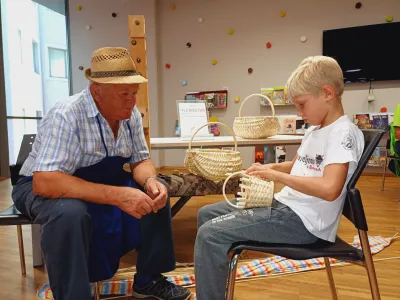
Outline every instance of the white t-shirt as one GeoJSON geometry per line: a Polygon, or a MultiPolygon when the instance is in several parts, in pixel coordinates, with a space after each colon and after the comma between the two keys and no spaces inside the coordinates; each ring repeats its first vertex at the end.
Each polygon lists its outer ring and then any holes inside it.
{"type": "Polygon", "coordinates": [[[330,202],[319,198],[301,193],[287,186],[283,188],[281,192],[275,194],[275,199],[291,208],[302,220],[306,228],[314,235],[322,239],[334,242],[339,224],[346,195],[346,187],[348,182],[355,170],[364,148],[364,137],[361,131],[350,120],[347,116],[342,116],[333,123],[325,127],[311,126],[306,132],[302,143],[297,152],[298,157],[293,166],[290,174],[295,176],[312,177],[323,177],[324,167],[330,164],[350,162],[346,182],[339,197],[335,200],[330,202]]]}

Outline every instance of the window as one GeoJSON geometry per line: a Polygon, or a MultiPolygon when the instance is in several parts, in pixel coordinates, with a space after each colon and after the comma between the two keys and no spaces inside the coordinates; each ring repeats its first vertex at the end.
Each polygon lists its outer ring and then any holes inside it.
{"type": "Polygon", "coordinates": [[[50,77],[63,78],[67,78],[67,51],[62,49],[53,48],[49,47],[48,49],[49,53],[49,61],[50,73],[50,77]]]}
{"type": "Polygon", "coordinates": [[[40,74],[39,67],[39,52],[38,43],[36,41],[32,41],[33,57],[33,63],[34,71],[36,74],[40,74]]]}

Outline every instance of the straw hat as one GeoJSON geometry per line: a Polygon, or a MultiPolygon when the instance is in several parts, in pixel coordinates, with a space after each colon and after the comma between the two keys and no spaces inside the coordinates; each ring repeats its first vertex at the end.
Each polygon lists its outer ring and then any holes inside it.
{"type": "Polygon", "coordinates": [[[92,53],[91,64],[91,68],[85,69],[85,77],[93,82],[113,84],[136,84],[148,82],[149,81],[136,71],[136,67],[127,49],[119,47],[105,47],[96,50],[92,53]]]}

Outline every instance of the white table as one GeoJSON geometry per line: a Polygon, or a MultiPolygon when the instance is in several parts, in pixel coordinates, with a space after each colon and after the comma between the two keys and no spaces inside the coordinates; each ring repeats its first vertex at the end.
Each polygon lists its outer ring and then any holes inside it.
{"type": "MultiPolygon", "coordinates": [[[[238,147],[246,147],[260,145],[274,146],[277,145],[300,145],[303,139],[303,135],[277,135],[264,139],[245,139],[238,137],[236,138],[238,147]]],[[[170,137],[163,137],[161,138],[151,138],[150,141],[151,145],[151,149],[167,150],[168,149],[187,149],[189,146],[190,138],[170,137]]],[[[232,136],[217,136],[215,137],[195,137],[192,142],[191,146],[194,147],[222,147],[220,146],[233,147],[234,145],[234,140],[232,136]]]]}

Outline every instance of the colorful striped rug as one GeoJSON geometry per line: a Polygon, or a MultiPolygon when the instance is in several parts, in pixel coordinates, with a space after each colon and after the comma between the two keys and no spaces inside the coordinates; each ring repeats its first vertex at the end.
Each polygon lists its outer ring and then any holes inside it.
{"type": "MultiPolygon", "coordinates": [[[[268,276],[280,275],[284,274],[301,272],[325,268],[324,259],[319,258],[304,260],[292,260],[279,256],[274,256],[263,259],[244,260],[239,263],[236,278],[238,280],[268,276]]],[[[130,295],[132,291],[133,277],[136,269],[133,267],[119,270],[112,280],[100,283],[100,290],[102,295],[130,295]]],[[[195,280],[193,267],[189,265],[180,264],[176,270],[163,275],[168,276],[168,280],[178,285],[189,287],[195,286],[195,280]]],[[[400,237],[398,232],[393,237],[385,238],[378,236],[369,236],[369,242],[372,254],[380,252],[385,248],[389,246],[392,242],[400,237]]],[[[51,290],[47,282],[38,290],[36,300],[53,300],[51,290]]],[[[334,259],[330,259],[331,266],[336,266],[350,264],[343,261],[334,259]]],[[[360,242],[357,234],[354,238],[352,245],[357,248],[361,249],[360,242]]]]}

